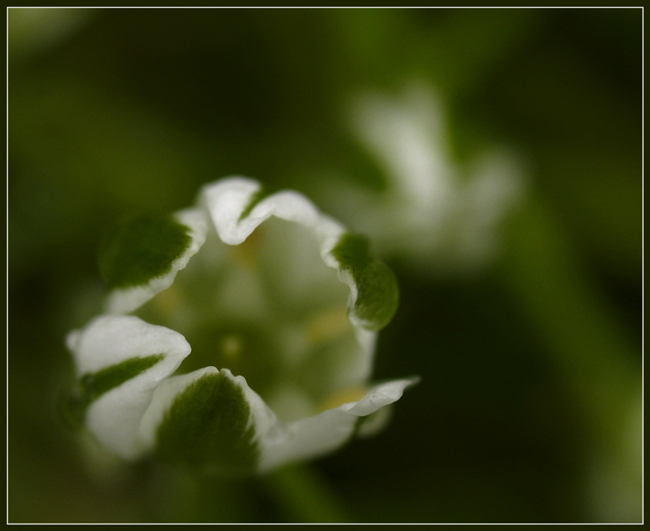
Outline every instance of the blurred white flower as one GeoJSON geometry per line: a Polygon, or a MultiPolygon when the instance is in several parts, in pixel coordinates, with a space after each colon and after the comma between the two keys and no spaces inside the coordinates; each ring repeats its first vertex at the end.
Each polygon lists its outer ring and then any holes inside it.
{"type": "Polygon", "coordinates": [[[448,131],[442,103],[425,84],[414,84],[399,98],[369,94],[357,98],[352,108],[352,120],[355,133],[362,144],[378,162],[386,179],[386,187],[381,190],[371,190],[348,184],[337,184],[335,190],[330,190],[331,207],[342,217],[349,220],[361,231],[371,236],[381,256],[400,256],[424,273],[451,268],[455,270],[471,269],[482,266],[491,259],[498,244],[498,224],[523,194],[522,165],[513,153],[504,149],[492,149],[480,155],[467,166],[462,166],[453,160],[447,139],[448,131]],[[337,197],[347,197],[346,201],[339,201],[337,197]]]}

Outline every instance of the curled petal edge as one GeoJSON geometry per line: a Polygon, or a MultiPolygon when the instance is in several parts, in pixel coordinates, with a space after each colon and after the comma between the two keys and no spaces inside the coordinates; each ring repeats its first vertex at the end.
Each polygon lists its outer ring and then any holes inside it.
{"type": "Polygon", "coordinates": [[[203,210],[192,208],[180,211],[174,214],[175,220],[188,230],[187,234],[190,238],[189,244],[185,250],[170,264],[169,269],[165,274],[151,278],[146,284],[129,288],[112,290],[107,297],[105,305],[106,312],[112,314],[122,314],[132,312],[151,299],[158,293],[171,286],[178,272],[186,267],[191,257],[199,251],[205,241],[208,227],[208,221],[203,210]]]}
{"type": "Polygon", "coordinates": [[[277,420],[261,436],[261,454],[260,471],[264,472],[289,462],[322,456],[332,452],[343,445],[355,434],[360,417],[366,417],[399,400],[406,388],[416,384],[420,379],[416,377],[386,382],[375,386],[359,401],[348,403],[287,425],[282,425],[277,420]]]}
{"type": "Polygon", "coordinates": [[[321,258],[327,266],[337,270],[340,281],[347,285],[350,290],[348,305],[350,319],[359,334],[360,329],[375,332],[388,324],[396,311],[398,303],[398,291],[396,279],[388,267],[368,253],[369,246],[366,239],[350,233],[338,222],[320,213],[306,197],[296,191],[282,191],[267,196],[259,182],[243,177],[232,177],[205,186],[201,191],[199,201],[207,210],[222,241],[231,245],[237,245],[243,242],[259,225],[272,216],[300,224],[312,230],[318,240],[321,258]]]}

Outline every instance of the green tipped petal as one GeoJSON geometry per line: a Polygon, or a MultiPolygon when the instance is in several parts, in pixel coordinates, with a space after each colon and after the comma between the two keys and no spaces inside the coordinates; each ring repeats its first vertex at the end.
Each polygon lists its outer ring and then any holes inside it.
{"type": "Polygon", "coordinates": [[[339,263],[340,269],[351,276],[357,291],[356,299],[352,302],[351,317],[362,327],[366,329],[376,331],[386,326],[393,317],[397,309],[399,301],[399,291],[396,279],[392,271],[382,262],[372,257],[369,253],[369,243],[367,239],[358,235],[346,233],[340,239],[336,246],[332,249],[331,253],[339,263]]]}
{"type": "Polygon", "coordinates": [[[100,249],[99,260],[100,271],[110,292],[107,302],[108,313],[127,313],[136,309],[159,292],[170,286],[173,282],[177,272],[185,267],[190,259],[203,245],[207,228],[207,221],[203,212],[197,209],[182,211],[173,216],[142,216],[133,218],[118,226],[104,241],[100,249]]]}
{"type": "Polygon", "coordinates": [[[142,416],[149,405],[154,391],[161,381],[171,375],[190,352],[190,346],[181,334],[163,327],[151,325],[133,316],[100,316],[80,331],[73,332],[68,337],[68,345],[73,353],[77,370],[79,389],[75,402],[77,415],[85,416],[86,425],[98,441],[118,455],[128,458],[139,456],[144,449],[139,444],[137,435],[142,416]]]}
{"type": "Polygon", "coordinates": [[[259,452],[255,439],[255,429],[250,420],[251,414],[250,407],[241,383],[227,370],[208,369],[201,371],[200,377],[191,379],[189,385],[177,394],[156,429],[156,454],[166,461],[187,466],[193,469],[211,473],[234,475],[250,473],[256,469],[259,459],[259,452]]]}
{"type": "Polygon", "coordinates": [[[295,422],[285,423],[279,420],[266,404],[248,385],[242,376],[234,377],[227,368],[219,371],[212,366],[188,374],[174,377],[162,383],[156,391],[142,422],[140,434],[144,446],[155,446],[157,455],[162,459],[207,473],[238,475],[266,471],[291,462],[323,456],[345,444],[356,432],[360,420],[399,400],[405,388],[417,383],[417,378],[391,381],[370,389],[360,399],[295,422]]]}
{"type": "Polygon", "coordinates": [[[121,385],[127,381],[137,376],[153,366],[165,357],[161,354],[129,359],[115,365],[106,368],[94,373],[88,373],[82,376],[80,380],[81,385],[85,398],[89,403],[97,399],[107,392],[121,385]]]}
{"type": "Polygon", "coordinates": [[[137,216],[117,226],[104,241],[100,249],[99,258],[100,271],[108,289],[121,289],[146,285],[153,278],[161,276],[169,272],[172,264],[190,245],[191,239],[188,233],[189,229],[168,216],[137,216]]]}
{"type": "Polygon", "coordinates": [[[68,410],[63,413],[72,421],[74,426],[82,424],[85,420],[86,412],[90,404],[109,391],[119,386],[150,368],[163,359],[164,355],[152,355],[143,357],[132,358],[101,370],[95,373],[86,373],[79,380],[78,390],[72,394],[64,405],[68,410]]]}

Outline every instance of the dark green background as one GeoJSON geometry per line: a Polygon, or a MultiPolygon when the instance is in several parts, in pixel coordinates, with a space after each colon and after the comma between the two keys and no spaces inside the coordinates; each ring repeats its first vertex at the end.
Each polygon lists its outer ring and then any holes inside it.
{"type": "Polygon", "coordinates": [[[505,142],[525,155],[530,171],[527,199],[500,234],[505,247],[496,262],[472,275],[417,275],[399,256],[389,259],[401,285],[402,301],[396,317],[379,338],[376,378],[420,375],[423,380],[397,403],[390,427],[376,438],[355,441],[336,454],[312,463],[312,470],[352,522],[584,522],[609,518],[639,521],[640,477],[631,487],[605,480],[603,495],[621,510],[604,514],[588,500],[593,458],[617,461],[609,441],[627,391],[641,385],[642,146],[641,141],[641,9],[184,10],[110,9],[38,13],[40,24],[14,8],[9,15],[9,522],[292,521],[308,518],[277,493],[292,491],[271,478],[196,484],[155,463],[140,463],[112,482],[99,482],[87,471],[73,436],[63,429],[56,415],[56,400],[70,367],[64,336],[97,312],[102,288],[96,266],[96,247],[105,229],[121,217],[141,211],[165,213],[191,205],[201,184],[232,174],[248,175],[271,187],[293,187],[319,203],[319,178],[333,172],[380,191],[383,177],[378,166],[353,138],[344,111],[352,95],[364,90],[396,93],[415,76],[444,95],[458,156],[470,158],[481,142],[505,142]]]}

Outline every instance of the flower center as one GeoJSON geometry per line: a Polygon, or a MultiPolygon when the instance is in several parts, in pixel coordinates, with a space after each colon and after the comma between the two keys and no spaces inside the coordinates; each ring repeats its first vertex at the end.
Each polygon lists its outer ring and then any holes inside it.
{"type": "Polygon", "coordinates": [[[251,388],[259,394],[282,420],[288,421],[314,414],[335,395],[363,383],[354,367],[362,354],[346,312],[348,288],[338,280],[336,271],[323,264],[315,236],[298,224],[272,218],[257,228],[242,245],[229,246],[221,242],[214,231],[208,235],[205,244],[184,270],[179,272],[173,286],[158,294],[137,313],[148,322],[164,325],[183,334],[192,346],[192,352],[179,368],[179,372],[185,373],[207,366],[230,369],[234,374],[244,376],[251,388]]]}

